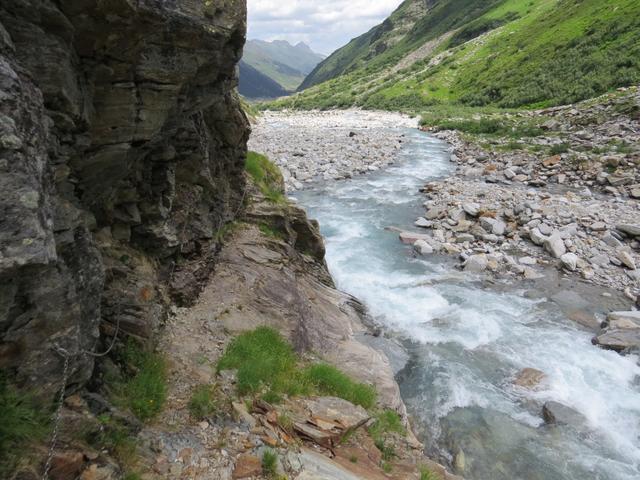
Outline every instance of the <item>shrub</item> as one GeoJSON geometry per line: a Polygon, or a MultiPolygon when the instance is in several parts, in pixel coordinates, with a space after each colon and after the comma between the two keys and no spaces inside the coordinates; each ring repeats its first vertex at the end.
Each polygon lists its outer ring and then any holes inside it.
{"type": "Polygon", "coordinates": [[[483,117],[479,119],[431,119],[423,118],[423,124],[430,124],[444,130],[455,130],[474,135],[491,135],[511,138],[534,137],[542,135],[544,132],[537,126],[524,123],[514,123],[498,118],[489,118],[483,117]]]}
{"type": "Polygon", "coordinates": [[[20,456],[24,453],[23,447],[30,442],[43,441],[49,432],[49,417],[46,410],[29,394],[21,392],[9,383],[4,374],[0,371],[0,477],[9,479],[9,473],[13,471],[20,456]]]}
{"type": "Polygon", "coordinates": [[[208,385],[200,385],[195,388],[188,406],[190,412],[193,417],[200,420],[212,415],[216,411],[217,407],[214,397],[214,390],[212,386],[208,385]]]}
{"type": "Polygon", "coordinates": [[[245,164],[245,168],[252,178],[255,183],[266,198],[275,203],[281,203],[285,201],[283,193],[283,180],[282,175],[277,166],[268,160],[266,156],[253,152],[248,152],[245,164]]]}

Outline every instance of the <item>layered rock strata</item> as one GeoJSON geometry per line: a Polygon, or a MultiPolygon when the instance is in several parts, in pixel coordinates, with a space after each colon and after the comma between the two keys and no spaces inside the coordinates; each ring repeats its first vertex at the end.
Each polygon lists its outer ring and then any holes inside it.
{"type": "Polygon", "coordinates": [[[233,91],[237,82],[235,68],[244,44],[246,8],[244,1],[206,2],[199,0],[117,0],[106,2],[94,0],[4,0],[0,6],[0,189],[3,193],[0,199],[0,368],[9,370],[19,385],[36,386],[44,398],[50,398],[61,387],[65,351],[70,355],[68,386],[81,386],[90,378],[94,360],[90,353],[105,347],[99,333],[113,334],[115,329],[142,338],[151,338],[164,317],[171,298],[187,303],[197,295],[200,281],[210,273],[216,248],[216,232],[233,217],[241,203],[244,187],[243,165],[249,128],[233,91]]]}

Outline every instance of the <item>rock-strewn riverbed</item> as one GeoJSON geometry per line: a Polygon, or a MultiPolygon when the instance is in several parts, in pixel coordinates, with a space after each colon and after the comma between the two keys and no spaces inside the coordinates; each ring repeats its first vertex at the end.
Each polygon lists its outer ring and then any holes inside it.
{"type": "Polygon", "coordinates": [[[416,247],[421,253],[443,252],[460,256],[464,270],[475,272],[491,272],[501,276],[529,279],[540,277],[543,266],[554,266],[568,275],[577,275],[584,281],[619,290],[635,301],[640,291],[640,203],[638,199],[640,180],[640,126],[636,117],[640,107],[640,96],[635,88],[623,93],[576,105],[514,116],[516,124],[535,121],[545,133],[516,142],[512,139],[493,136],[466,135],[456,131],[434,129],[435,135],[451,144],[452,160],[458,169],[451,177],[425,185],[425,215],[416,221],[416,226],[424,228],[426,233],[416,247]]]}
{"type": "Polygon", "coordinates": [[[398,127],[415,128],[418,124],[417,119],[396,113],[349,110],[350,111],[302,112],[265,112],[255,126],[249,144],[250,149],[266,155],[279,166],[283,174],[287,191],[295,191],[314,181],[349,178],[353,175],[375,171],[394,162],[404,140],[404,136],[398,127]]]}

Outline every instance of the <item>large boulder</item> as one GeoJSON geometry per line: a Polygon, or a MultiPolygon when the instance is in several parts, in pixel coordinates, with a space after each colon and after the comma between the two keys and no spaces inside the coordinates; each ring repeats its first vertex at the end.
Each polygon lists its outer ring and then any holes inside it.
{"type": "Polygon", "coordinates": [[[631,349],[640,347],[640,329],[607,329],[594,339],[594,343],[602,348],[619,352],[623,352],[631,349]]]}
{"type": "Polygon", "coordinates": [[[546,250],[555,258],[561,258],[566,252],[566,247],[564,241],[558,233],[552,235],[544,241],[543,245],[546,250]]]}
{"type": "Polygon", "coordinates": [[[546,237],[538,228],[533,228],[529,233],[529,237],[534,244],[540,246],[542,246],[547,239],[547,235],[546,237]]]}
{"type": "Polygon", "coordinates": [[[566,253],[560,257],[561,262],[564,267],[571,271],[575,271],[577,267],[578,262],[578,258],[576,254],[572,253],[566,253]]]}
{"type": "Polygon", "coordinates": [[[617,230],[626,234],[630,236],[636,236],[634,237],[640,236],[640,225],[626,224],[616,225],[617,230]]]}
{"type": "Polygon", "coordinates": [[[488,267],[488,257],[484,254],[476,254],[478,255],[473,255],[467,259],[464,265],[464,270],[470,272],[477,273],[485,271],[488,267]]]}
{"type": "Polygon", "coordinates": [[[636,328],[640,329],[640,311],[629,311],[625,312],[613,312],[607,315],[607,323],[609,328],[624,329],[632,329],[636,328]]]}
{"type": "Polygon", "coordinates": [[[640,311],[629,311],[627,312],[613,312],[608,315],[605,324],[605,328],[593,339],[593,343],[607,349],[622,352],[640,347],[640,311]]]}

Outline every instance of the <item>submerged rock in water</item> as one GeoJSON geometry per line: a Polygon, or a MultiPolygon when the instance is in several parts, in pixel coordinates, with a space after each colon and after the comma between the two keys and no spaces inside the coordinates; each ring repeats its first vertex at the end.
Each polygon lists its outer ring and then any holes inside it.
{"type": "Polygon", "coordinates": [[[519,372],[514,380],[513,384],[523,388],[530,389],[534,389],[539,386],[542,381],[546,378],[546,374],[539,370],[532,368],[525,368],[519,372]]]}
{"type": "Polygon", "coordinates": [[[558,402],[550,401],[545,403],[543,407],[542,413],[545,423],[549,425],[569,425],[575,427],[581,427],[586,425],[587,421],[585,417],[580,413],[572,408],[558,402]]]}

